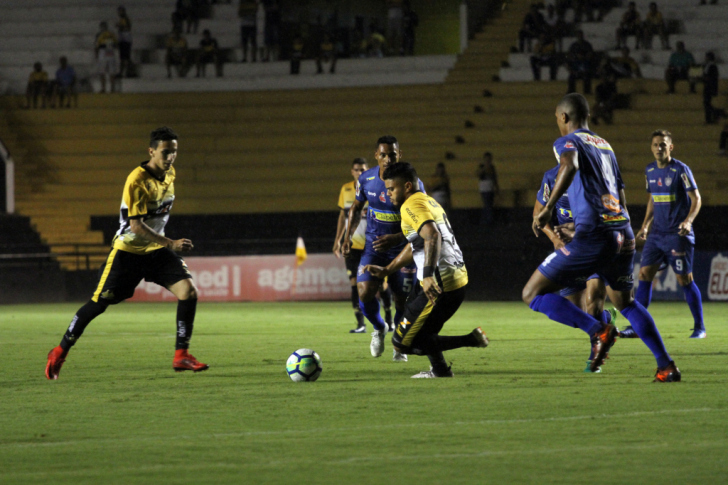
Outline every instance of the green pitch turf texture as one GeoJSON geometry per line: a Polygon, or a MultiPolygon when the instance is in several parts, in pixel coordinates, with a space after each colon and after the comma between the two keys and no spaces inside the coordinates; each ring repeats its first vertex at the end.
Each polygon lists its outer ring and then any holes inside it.
{"type": "Polygon", "coordinates": [[[354,320],[346,303],[200,304],[191,351],[211,369],[199,374],[172,372],[175,304],[124,304],[111,308],[91,325],[64,365],[59,381],[47,381],[43,374],[47,352],[56,345],[78,305],[0,306],[0,484],[307,484],[658,483],[726,483],[728,468],[728,333],[725,304],[705,304],[708,339],[688,340],[692,323],[685,303],[656,303],[651,308],[668,347],[683,373],[683,383],[652,383],[656,362],[640,340],[618,340],[601,375],[583,374],[588,351],[587,335],[548,320],[519,303],[466,303],[445,328],[443,334],[462,334],[481,324],[492,340],[488,349],[460,349],[445,354],[453,364],[455,379],[412,380],[410,376],[429,367],[425,357],[410,356],[409,363],[392,363],[390,342],[379,360],[369,356],[370,334],[348,334],[354,320]],[[316,383],[293,383],[285,374],[285,362],[290,352],[303,347],[313,348],[322,356],[324,371],[316,383]]]}

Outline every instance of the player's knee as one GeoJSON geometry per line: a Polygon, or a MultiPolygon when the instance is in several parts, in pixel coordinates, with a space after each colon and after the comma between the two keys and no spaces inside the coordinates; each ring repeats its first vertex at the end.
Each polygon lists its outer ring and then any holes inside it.
{"type": "Polygon", "coordinates": [[[684,275],[676,274],[676,279],[679,285],[682,286],[687,286],[693,283],[693,275],[694,274],[690,273],[684,275]]]}

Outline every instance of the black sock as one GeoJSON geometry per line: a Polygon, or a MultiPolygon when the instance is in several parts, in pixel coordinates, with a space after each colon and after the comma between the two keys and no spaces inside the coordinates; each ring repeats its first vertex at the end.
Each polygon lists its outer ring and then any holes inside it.
{"type": "Polygon", "coordinates": [[[428,355],[432,368],[433,373],[436,375],[441,375],[446,374],[449,368],[442,353],[443,352],[436,352],[428,355]]]}
{"type": "Polygon", "coordinates": [[[391,308],[392,298],[392,294],[391,290],[388,286],[387,289],[383,291],[380,291],[380,296],[382,301],[382,305],[385,309],[386,310],[391,308]]]}
{"type": "Polygon", "coordinates": [[[359,298],[357,289],[356,285],[351,287],[351,300],[352,306],[355,311],[359,311],[359,298]]]}
{"type": "Polygon", "coordinates": [[[358,309],[355,313],[355,317],[357,322],[357,328],[365,326],[364,316],[362,312],[358,309]]]}
{"type": "Polygon", "coordinates": [[[73,346],[83,333],[87,325],[95,318],[106,310],[108,304],[100,302],[95,302],[91,300],[78,310],[62,339],[60,345],[64,351],[68,351],[73,346]]]}
{"type": "Polygon", "coordinates": [[[477,342],[471,333],[463,336],[437,336],[438,347],[441,352],[447,351],[463,347],[473,347],[477,346],[477,342]]]}
{"type": "Polygon", "coordinates": [[[180,300],[178,301],[177,314],[177,332],[175,348],[176,350],[189,348],[189,344],[193,331],[194,321],[196,309],[197,299],[180,300]]]}

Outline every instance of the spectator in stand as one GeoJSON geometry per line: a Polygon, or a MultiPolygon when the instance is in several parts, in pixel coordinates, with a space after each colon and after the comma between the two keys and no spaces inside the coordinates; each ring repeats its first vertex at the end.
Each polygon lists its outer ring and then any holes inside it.
{"type": "Polygon", "coordinates": [[[597,22],[601,22],[604,16],[614,5],[614,0],[574,0],[573,4],[575,11],[575,22],[580,23],[584,14],[586,14],[586,18],[588,22],[594,22],[594,10],[597,10],[598,14],[596,20],[597,22]]]}
{"type": "Polygon", "coordinates": [[[584,94],[591,94],[591,81],[593,74],[592,64],[593,60],[594,52],[591,44],[585,40],[583,31],[579,30],[577,33],[577,40],[571,45],[567,54],[567,65],[569,72],[567,93],[571,93],[576,91],[576,80],[579,79],[583,80],[584,94]]]}
{"type": "Polygon", "coordinates": [[[626,40],[629,35],[635,35],[635,49],[639,49],[640,44],[640,40],[642,37],[642,24],[640,20],[640,15],[636,8],[636,3],[633,1],[629,3],[627,11],[622,16],[619,26],[616,30],[616,40],[617,44],[614,50],[619,50],[623,45],[626,46],[626,40]]]}
{"type": "Polygon", "coordinates": [[[403,0],[386,0],[387,8],[387,28],[386,37],[388,44],[392,50],[392,54],[397,55],[402,55],[403,25],[403,17],[404,13],[403,4],[403,0]]]}
{"type": "Polygon", "coordinates": [[[412,9],[410,0],[404,0],[403,22],[403,55],[410,56],[414,55],[415,38],[416,34],[415,30],[419,22],[418,14],[412,9]]]}
{"type": "Polygon", "coordinates": [[[116,57],[116,50],[118,46],[117,36],[108,30],[108,23],[104,21],[100,23],[100,31],[96,34],[94,49],[97,60],[99,73],[101,84],[101,93],[106,93],[106,79],[108,76],[111,89],[111,93],[115,91],[115,84],[114,79],[118,72],[116,57]]]}
{"type": "Polygon", "coordinates": [[[675,94],[675,84],[677,80],[688,80],[691,93],[695,93],[695,80],[689,77],[689,71],[691,67],[695,66],[695,60],[691,53],[686,50],[684,43],[681,41],[676,43],[676,51],[671,54],[665,76],[668,87],[668,94],[675,94]]]}
{"type": "Polygon", "coordinates": [[[444,163],[438,163],[434,174],[430,179],[429,183],[427,186],[428,195],[437,201],[447,213],[449,211],[451,204],[451,196],[449,175],[447,173],[444,163]]]}
{"type": "Polygon", "coordinates": [[[610,66],[616,78],[643,78],[639,64],[631,57],[629,48],[625,46],[621,50],[621,56],[610,60],[610,66]]]}
{"type": "Polygon", "coordinates": [[[64,56],[59,59],[60,66],[55,75],[55,82],[52,97],[52,106],[55,106],[56,97],[58,100],[58,106],[69,108],[71,107],[71,100],[73,97],[74,107],[78,107],[78,99],[76,89],[76,74],[74,68],[68,65],[67,58],[64,56]]]}
{"type": "Polygon", "coordinates": [[[368,42],[368,57],[372,57],[383,58],[386,50],[386,38],[376,27],[372,25],[370,29],[371,33],[368,42]]]}
{"type": "Polygon", "coordinates": [[[203,32],[203,37],[200,41],[197,57],[196,68],[197,68],[196,77],[206,77],[206,64],[211,63],[215,64],[216,74],[217,77],[222,77],[222,63],[220,57],[219,49],[217,40],[211,36],[210,30],[206,29],[203,32]]]}
{"type": "Polygon", "coordinates": [[[118,19],[116,25],[118,37],[120,68],[117,78],[128,77],[131,53],[132,38],[131,29],[131,22],[127,14],[124,6],[119,6],[117,9],[118,19]]]}
{"type": "Polygon", "coordinates": [[[643,44],[646,49],[652,49],[652,39],[655,34],[659,35],[663,50],[670,50],[668,39],[667,29],[662,14],[658,9],[657,5],[654,1],[649,4],[649,11],[646,16],[643,27],[644,37],[643,44]]]}
{"type": "Polygon", "coordinates": [[[499,193],[499,188],[496,169],[492,161],[492,154],[489,152],[485,152],[483,158],[483,163],[480,164],[476,174],[478,178],[478,187],[483,203],[483,211],[480,223],[489,226],[493,224],[494,220],[494,197],[499,193]]]}
{"type": "Polygon", "coordinates": [[[266,60],[278,61],[279,53],[279,40],[281,21],[281,15],[279,6],[276,0],[267,0],[265,8],[266,10],[265,43],[267,51],[267,55],[266,60]]]}
{"type": "Polygon", "coordinates": [[[166,63],[168,78],[172,78],[172,72],[171,67],[175,66],[177,71],[178,77],[186,77],[188,70],[188,44],[179,27],[174,27],[173,32],[168,35],[165,43],[166,45],[166,63]]]}
{"type": "Polygon", "coordinates": [[[49,80],[47,72],[43,70],[42,64],[39,62],[35,62],[33,70],[29,76],[26,91],[26,109],[38,107],[38,98],[41,97],[41,107],[46,109],[46,99],[48,95],[49,80]]]}
{"type": "Polygon", "coordinates": [[[256,42],[258,53],[257,55],[261,62],[265,62],[269,61],[266,40],[266,7],[263,0],[257,0],[256,15],[256,42]]]}
{"type": "Polygon", "coordinates": [[[332,42],[331,37],[328,33],[324,33],[322,40],[319,46],[319,49],[316,61],[317,67],[317,74],[323,73],[323,63],[331,63],[329,71],[330,73],[334,74],[337,60],[337,57],[334,43],[332,42]]]}
{"type": "Polygon", "coordinates": [[[304,43],[303,39],[300,34],[294,38],[292,46],[292,51],[290,61],[290,75],[298,75],[300,72],[300,67],[303,57],[304,43]]]}
{"type": "Polygon", "coordinates": [[[555,42],[547,33],[541,33],[538,41],[533,49],[534,53],[530,58],[530,62],[535,82],[541,80],[541,66],[549,66],[550,81],[556,80],[557,72],[559,63],[557,58],[555,42]]]}
{"type": "Polygon", "coordinates": [[[238,15],[240,20],[241,36],[241,40],[243,55],[242,62],[248,62],[248,50],[250,46],[252,62],[256,62],[256,54],[257,48],[256,39],[257,33],[256,24],[257,2],[254,0],[240,0],[238,11],[238,15]]]}
{"type": "Polygon", "coordinates": [[[539,11],[537,5],[533,4],[530,8],[529,12],[525,15],[521,29],[519,32],[519,52],[524,52],[524,47],[526,47],[529,53],[531,51],[531,43],[533,38],[538,38],[540,34],[546,30],[546,23],[544,17],[539,11]]]}
{"type": "Polygon", "coordinates": [[[719,72],[715,62],[715,56],[713,52],[706,52],[705,57],[705,61],[703,65],[703,74],[702,78],[704,87],[703,92],[703,102],[706,124],[716,124],[721,114],[722,110],[715,109],[712,105],[712,98],[718,95],[719,81],[719,72]]]}
{"type": "Polygon", "coordinates": [[[591,119],[595,125],[598,125],[600,118],[604,120],[606,124],[611,125],[613,121],[613,111],[616,107],[617,103],[618,91],[616,81],[613,74],[609,73],[601,83],[595,88],[595,103],[591,119]]]}
{"type": "Polygon", "coordinates": [[[188,34],[192,33],[196,34],[199,26],[200,14],[200,0],[177,0],[175,13],[173,14],[173,18],[176,18],[176,22],[181,26],[182,22],[186,20],[186,33],[188,34]]]}
{"type": "Polygon", "coordinates": [[[548,4],[546,10],[546,14],[544,18],[546,33],[555,41],[558,52],[563,52],[563,40],[566,30],[566,23],[559,17],[553,4],[548,4]]]}
{"type": "Polygon", "coordinates": [[[719,147],[719,151],[717,154],[720,156],[728,156],[728,122],[724,126],[720,135],[719,147]]]}

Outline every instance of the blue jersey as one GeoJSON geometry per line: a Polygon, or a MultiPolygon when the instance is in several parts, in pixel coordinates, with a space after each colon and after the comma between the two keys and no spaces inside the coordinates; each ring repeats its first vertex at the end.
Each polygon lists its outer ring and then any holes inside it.
{"type": "MultiPolygon", "coordinates": [[[[559,169],[559,165],[545,172],[540,188],[537,194],[537,199],[541,204],[545,206],[549,200],[551,192],[555,184],[555,180],[559,169]]],[[[556,203],[554,217],[557,221],[552,221],[552,225],[560,225],[573,222],[573,219],[568,197],[568,193],[565,193],[556,203]]]]}
{"type": "MultiPolygon", "coordinates": [[[[378,236],[401,233],[401,218],[399,208],[395,207],[387,195],[387,191],[384,183],[379,176],[379,167],[374,167],[362,173],[358,180],[356,191],[356,200],[363,202],[368,202],[369,206],[367,221],[366,235],[367,245],[371,244],[378,236]]],[[[402,249],[406,243],[402,243],[389,251],[402,249]]],[[[419,184],[419,190],[424,192],[424,185],[420,179],[419,184]]]]}
{"type": "MultiPolygon", "coordinates": [[[[682,162],[673,158],[665,168],[660,169],[655,160],[646,167],[646,191],[651,194],[654,210],[653,232],[661,234],[674,234],[678,232],[680,223],[684,221],[690,210],[692,201],[687,193],[698,189],[690,168],[682,162]]],[[[694,238],[692,227],[688,237],[694,238]]]]}
{"type": "Polygon", "coordinates": [[[589,130],[581,129],[555,140],[553,148],[558,161],[565,152],[577,152],[576,164],[577,172],[568,190],[568,195],[577,233],[623,229],[629,226],[629,216],[620,202],[620,191],[624,186],[614,151],[607,141],[589,130]]]}

